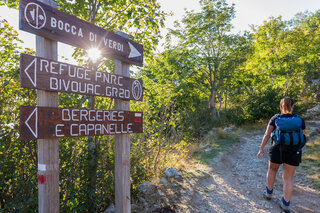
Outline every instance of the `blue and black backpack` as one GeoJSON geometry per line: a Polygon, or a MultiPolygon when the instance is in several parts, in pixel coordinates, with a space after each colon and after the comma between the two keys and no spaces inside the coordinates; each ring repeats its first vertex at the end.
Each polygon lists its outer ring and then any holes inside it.
{"type": "Polygon", "coordinates": [[[306,144],[306,139],[302,129],[302,122],[303,124],[302,118],[296,115],[294,115],[291,117],[287,117],[280,115],[276,115],[276,121],[275,119],[276,128],[274,133],[273,140],[275,141],[276,145],[280,146],[281,151],[282,150],[289,151],[300,151],[302,147],[306,144]]]}

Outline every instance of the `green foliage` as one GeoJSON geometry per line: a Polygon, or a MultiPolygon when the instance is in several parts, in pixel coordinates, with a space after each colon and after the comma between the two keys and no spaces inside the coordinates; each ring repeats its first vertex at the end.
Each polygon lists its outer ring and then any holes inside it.
{"type": "Polygon", "coordinates": [[[218,155],[221,152],[229,151],[232,145],[240,141],[240,139],[238,135],[236,135],[233,131],[232,133],[223,131],[222,129],[217,129],[214,134],[204,139],[204,143],[202,143],[207,145],[206,149],[210,148],[210,151],[209,151],[204,154],[204,148],[201,148],[194,152],[192,156],[194,159],[203,164],[208,164],[212,163],[212,159],[218,155]]]}
{"type": "MultiPolygon", "coordinates": [[[[19,53],[23,50],[16,44],[19,42],[18,35],[7,23],[1,22],[1,73],[1,118],[1,148],[0,159],[2,167],[0,171],[1,179],[0,205],[1,211],[19,211],[37,212],[37,152],[36,141],[22,142],[18,139],[19,121],[19,105],[35,105],[35,91],[19,89],[19,53]]],[[[113,148],[114,144],[113,137],[106,136],[90,138],[65,138],[60,140],[60,212],[103,212],[114,200],[114,152],[113,148]]],[[[57,1],[59,9],[72,14],[101,27],[115,32],[120,31],[128,32],[133,40],[143,44],[145,50],[144,55],[146,59],[155,48],[160,36],[160,28],[163,24],[165,14],[160,10],[160,6],[156,0],[148,1],[84,1],[57,1]]],[[[98,97],[94,99],[89,97],[75,94],[59,94],[59,107],[87,108],[92,107],[99,109],[112,109],[114,100],[98,97]]],[[[136,186],[151,177],[150,164],[146,164],[145,155],[141,153],[139,139],[133,142],[132,149],[140,152],[132,155],[131,170],[137,172],[132,175],[133,193],[137,193],[136,186]]],[[[101,70],[113,71],[114,64],[111,60],[103,59],[98,63],[94,64],[88,61],[83,50],[76,49],[74,56],[79,61],[79,65],[87,67],[97,67],[101,70]]],[[[17,9],[18,1],[8,1],[0,3],[17,9]]],[[[154,142],[150,139],[146,145],[150,147],[150,153],[159,152],[152,146],[154,142]]],[[[173,150],[168,145],[165,150],[173,150]]],[[[150,160],[151,165],[155,163],[150,160]]]]}
{"type": "Polygon", "coordinates": [[[0,6],[3,6],[4,5],[9,7],[12,8],[18,9],[19,5],[19,1],[15,0],[3,0],[1,1],[0,2],[0,6]]]}
{"type": "Polygon", "coordinates": [[[261,92],[262,93],[257,93],[250,96],[246,101],[248,104],[243,107],[244,111],[244,116],[246,116],[246,120],[253,122],[254,122],[260,119],[264,119],[272,117],[275,113],[280,113],[279,106],[280,101],[282,97],[279,89],[265,88],[267,89],[261,92]]]}
{"type": "MultiPolygon", "coordinates": [[[[36,145],[35,141],[24,142],[19,140],[19,135],[17,130],[19,129],[19,111],[20,105],[35,105],[35,92],[19,88],[19,51],[22,51],[21,42],[18,38],[18,34],[5,20],[0,20],[0,41],[1,45],[0,50],[0,89],[1,93],[0,100],[0,122],[1,126],[0,139],[0,191],[0,206],[4,211],[21,212],[33,209],[37,204],[37,177],[36,145]]],[[[32,54],[31,50],[27,50],[26,53],[32,54]]]]}
{"type": "Polygon", "coordinates": [[[317,38],[317,32],[310,36],[309,30],[302,30],[301,26],[293,27],[292,22],[284,21],[280,18],[272,18],[261,26],[254,29],[254,50],[251,56],[246,63],[246,67],[247,76],[249,77],[247,81],[254,90],[255,91],[264,88],[270,87],[281,90],[282,96],[296,96],[294,97],[309,96],[313,95],[308,86],[311,79],[319,78],[319,74],[318,76],[313,75],[313,73],[318,73],[318,57],[313,55],[314,50],[318,45],[312,42],[317,38]],[[312,57],[316,61],[309,63],[309,61],[312,57]]]}
{"type": "MultiPolygon", "coordinates": [[[[84,20],[92,23],[104,29],[110,30],[114,32],[122,31],[128,33],[133,40],[144,45],[145,56],[149,55],[155,48],[159,41],[160,35],[160,28],[164,26],[164,21],[166,14],[161,10],[160,5],[156,0],[151,0],[147,1],[143,0],[135,0],[131,1],[123,0],[114,0],[110,1],[100,0],[77,0],[73,1],[55,0],[57,4],[58,9],[78,17],[84,20]]],[[[0,2],[0,5],[5,5],[11,8],[18,9],[19,4],[19,0],[6,0],[0,2]]]]}
{"type": "Polygon", "coordinates": [[[278,112],[278,108],[279,100],[285,96],[291,96],[296,102],[295,113],[302,113],[305,108],[315,101],[314,94],[318,92],[318,86],[315,82],[320,78],[319,73],[319,56],[314,55],[315,49],[319,49],[319,44],[313,42],[319,38],[319,25],[313,24],[318,17],[317,13],[315,14],[299,14],[293,19],[289,21],[283,21],[281,17],[275,18],[271,18],[262,25],[253,28],[252,38],[253,44],[250,53],[240,67],[234,78],[233,85],[234,90],[229,94],[232,101],[231,110],[239,112],[241,114],[231,113],[238,115],[236,120],[240,122],[249,121],[253,121],[270,116],[278,112]]]}
{"type": "Polygon", "coordinates": [[[60,140],[60,157],[59,155],[60,163],[60,211],[65,212],[70,212],[79,211],[84,212],[89,211],[89,207],[95,211],[102,211],[112,202],[114,202],[114,178],[114,172],[113,174],[114,162],[113,141],[110,137],[107,136],[103,137],[99,137],[93,138],[94,144],[94,155],[92,155],[89,148],[88,139],[84,137],[78,138],[65,138],[60,140]],[[95,165],[98,167],[95,174],[95,178],[91,178],[88,176],[92,174],[92,169],[95,165]],[[90,184],[96,184],[94,187],[90,184]],[[97,159],[98,163],[94,164],[97,159]],[[93,202],[94,206],[90,206],[93,202]]]}
{"type": "MultiPolygon", "coordinates": [[[[232,26],[231,21],[234,17],[235,10],[234,5],[229,6],[225,0],[204,0],[200,2],[203,11],[197,13],[193,12],[187,12],[183,19],[181,24],[177,22],[175,30],[171,30],[171,36],[175,36],[179,39],[179,43],[175,48],[184,50],[189,53],[185,60],[190,66],[188,72],[189,73],[188,80],[194,84],[198,94],[199,94],[207,99],[210,107],[212,120],[221,120],[221,109],[224,104],[224,112],[229,101],[228,96],[234,90],[235,84],[233,76],[239,71],[238,67],[247,60],[247,55],[251,50],[251,35],[247,33],[240,35],[239,34],[233,35],[230,33],[232,26]]],[[[170,43],[170,36],[168,41],[170,43]]]]}
{"type": "MultiPolygon", "coordinates": [[[[144,97],[142,102],[131,102],[131,110],[144,111],[144,134],[133,134],[131,142],[131,170],[132,196],[136,198],[138,185],[146,180],[158,176],[167,166],[174,166],[189,155],[190,146],[206,136],[213,127],[266,120],[279,111],[279,102],[282,97],[289,96],[296,100],[295,113],[301,113],[306,107],[316,102],[315,94],[319,92],[320,86],[319,80],[320,20],[319,12],[299,14],[291,20],[285,22],[281,17],[268,19],[263,25],[254,27],[252,33],[230,34],[231,24],[235,11],[235,6],[227,4],[225,0],[200,0],[202,10],[198,12],[187,12],[181,23],[177,22],[176,27],[169,35],[165,51],[158,54],[153,54],[160,37],[159,31],[163,23],[165,16],[156,0],[148,1],[139,0],[131,1],[117,0],[111,1],[89,0],[63,1],[57,0],[58,8],[108,30],[128,32],[132,39],[144,45],[145,66],[132,76],[143,79],[144,97]],[[178,45],[171,45],[169,39],[174,36],[179,39],[178,45]]],[[[35,105],[36,96],[34,91],[19,88],[19,52],[33,53],[29,50],[22,50],[17,32],[4,21],[0,21],[0,88],[1,92],[0,101],[1,112],[0,117],[1,130],[0,135],[0,209],[6,212],[37,212],[37,148],[36,141],[23,142],[19,140],[19,105],[35,105]]],[[[94,137],[65,138],[60,140],[60,212],[103,212],[108,205],[114,201],[114,141],[112,136],[94,137]]],[[[74,94],[59,94],[59,107],[113,109],[113,100],[100,97],[93,98],[74,94]]],[[[208,156],[213,157],[217,151],[223,151],[239,140],[238,136],[218,131],[216,135],[208,139],[214,151],[208,156]]],[[[76,48],[74,55],[79,65],[110,72],[114,72],[114,62],[105,58],[95,64],[88,60],[84,51],[76,48]]],[[[0,5],[17,8],[17,1],[2,1],[0,5]]]]}
{"type": "Polygon", "coordinates": [[[164,26],[165,13],[160,10],[160,4],[155,0],[146,1],[142,0],[127,1],[125,0],[117,0],[109,1],[99,0],[95,1],[91,0],[81,0],[71,1],[57,0],[58,8],[63,11],[74,15],[82,19],[92,23],[104,29],[110,30],[114,32],[122,31],[128,33],[133,40],[144,45],[144,55],[147,56],[154,50],[159,41],[160,35],[160,28],[164,26]]]}
{"type": "Polygon", "coordinates": [[[182,94],[182,91],[185,85],[179,83],[179,74],[174,74],[174,68],[177,64],[171,54],[165,53],[152,59],[160,63],[153,63],[145,67],[141,72],[142,77],[144,84],[144,99],[142,103],[133,103],[132,108],[138,111],[144,111],[144,133],[140,139],[140,146],[144,151],[140,154],[144,154],[148,153],[147,162],[147,166],[153,168],[153,175],[156,174],[159,168],[159,164],[163,166],[168,162],[168,158],[167,151],[175,152],[180,148],[175,146],[179,138],[183,139],[183,136],[178,134],[180,127],[180,107],[177,103],[183,104],[179,101],[182,94]]]}
{"type": "Polygon", "coordinates": [[[230,6],[227,4],[225,0],[201,0],[200,3],[202,11],[197,13],[193,12],[187,12],[182,21],[183,25],[177,22],[176,23],[176,30],[171,30],[171,34],[180,40],[179,48],[184,48],[190,50],[190,54],[194,55],[187,60],[193,60],[194,65],[190,71],[193,72],[192,77],[194,78],[193,82],[197,84],[197,88],[210,99],[210,105],[213,110],[212,114],[214,119],[216,116],[216,99],[222,92],[222,88],[226,82],[227,76],[231,74],[230,68],[228,61],[232,47],[232,42],[233,38],[228,34],[232,28],[231,21],[235,14],[234,5],[230,6]]]}
{"type": "MultiPolygon", "coordinates": [[[[114,155],[113,148],[114,142],[112,137],[101,137],[92,141],[80,138],[74,146],[77,147],[73,153],[74,157],[65,158],[67,162],[73,158],[78,159],[79,164],[72,161],[67,164],[65,168],[74,168],[72,178],[69,182],[65,184],[65,190],[61,190],[64,200],[61,204],[61,210],[66,212],[73,211],[103,211],[110,203],[114,202],[114,186],[113,161],[114,155]],[[85,146],[79,144],[92,143],[95,147],[91,150],[85,146]],[[83,189],[79,193],[79,188],[83,189]]],[[[72,2],[61,1],[57,1],[59,9],[77,16],[102,28],[116,32],[121,31],[128,32],[132,39],[144,45],[144,56],[147,58],[158,42],[160,26],[163,26],[164,14],[156,0],[150,1],[86,1],[77,0],[72,2]]],[[[136,151],[132,154],[131,159],[132,183],[132,189],[134,194],[136,194],[136,186],[151,176],[149,170],[150,164],[144,160],[150,155],[144,155],[140,149],[150,147],[152,152],[155,150],[152,146],[152,140],[144,143],[137,139],[132,141],[131,149],[136,151]],[[141,147],[141,143],[146,145],[148,147],[141,147]]],[[[112,109],[113,102],[104,98],[96,97],[94,101],[86,96],[61,94],[60,97],[60,106],[75,107],[93,107],[99,109],[112,109]]],[[[97,67],[101,70],[113,72],[114,68],[114,63],[106,58],[94,64],[87,60],[86,55],[83,50],[76,49],[74,56],[82,66],[97,67]]],[[[66,139],[66,146],[68,143],[68,139],[66,139]]],[[[71,149],[66,147],[66,151],[71,149]]]]}

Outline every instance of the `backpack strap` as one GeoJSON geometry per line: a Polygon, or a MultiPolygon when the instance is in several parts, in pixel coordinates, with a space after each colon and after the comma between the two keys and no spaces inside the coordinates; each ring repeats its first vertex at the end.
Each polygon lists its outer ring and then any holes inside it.
{"type": "Polygon", "coordinates": [[[277,122],[277,118],[278,119],[282,116],[280,114],[276,114],[275,124],[276,126],[276,131],[278,129],[280,132],[279,125],[278,127],[276,120],[277,122]]]}
{"type": "Polygon", "coordinates": [[[296,115],[295,116],[299,118],[300,118],[301,122],[301,124],[300,128],[302,129],[303,124],[303,120],[300,116],[296,115]]]}
{"type": "Polygon", "coordinates": [[[288,132],[290,139],[290,147],[293,147],[293,139],[294,141],[293,137],[293,133],[292,132],[288,132]]]}
{"type": "Polygon", "coordinates": [[[300,118],[301,121],[300,132],[298,140],[299,140],[298,145],[300,149],[303,147],[302,143],[303,137],[304,137],[302,128],[303,124],[303,120],[300,116],[296,115],[299,119],[300,118]]]}

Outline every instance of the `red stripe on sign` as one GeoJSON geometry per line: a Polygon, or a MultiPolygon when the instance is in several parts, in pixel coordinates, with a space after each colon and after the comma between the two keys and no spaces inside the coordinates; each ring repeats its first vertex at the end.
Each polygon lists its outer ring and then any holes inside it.
{"type": "Polygon", "coordinates": [[[45,182],[45,176],[43,175],[39,175],[38,173],[38,183],[40,184],[44,184],[45,182]]]}
{"type": "Polygon", "coordinates": [[[134,122],[141,122],[142,120],[142,118],[134,118],[134,122]]]}

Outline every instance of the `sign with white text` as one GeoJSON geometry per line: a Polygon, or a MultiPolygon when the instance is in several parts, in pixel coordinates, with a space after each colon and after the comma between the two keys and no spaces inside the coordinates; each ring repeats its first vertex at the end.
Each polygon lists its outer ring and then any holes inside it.
{"type": "Polygon", "coordinates": [[[43,139],[66,137],[94,136],[105,135],[140,133],[143,133],[143,113],[139,112],[115,110],[101,110],[85,109],[63,108],[40,107],[24,106],[20,106],[20,136],[22,140],[43,139]]]}
{"type": "Polygon", "coordinates": [[[70,45],[88,50],[91,48],[98,48],[104,56],[114,59],[120,60],[130,64],[134,64],[139,66],[143,66],[143,46],[140,44],[109,31],[108,31],[76,17],[60,11],[54,8],[35,0],[20,0],[20,29],[47,38],[63,42],[70,45]]]}
{"type": "Polygon", "coordinates": [[[125,100],[133,100],[142,101],[143,93],[142,80],[135,79],[106,72],[96,71],[48,59],[22,54],[20,56],[20,78],[21,88],[37,89],[56,92],[73,93],[85,95],[98,96],[122,99],[125,100]]]}

